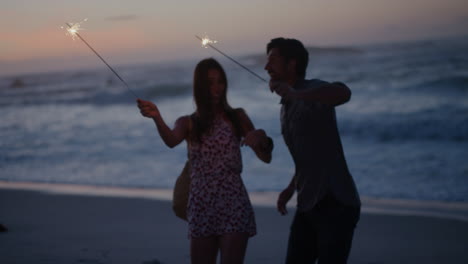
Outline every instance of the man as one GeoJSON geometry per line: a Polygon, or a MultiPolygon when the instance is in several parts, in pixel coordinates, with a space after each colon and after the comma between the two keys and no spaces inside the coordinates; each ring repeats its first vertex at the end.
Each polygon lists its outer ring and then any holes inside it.
{"type": "Polygon", "coordinates": [[[295,164],[295,173],[289,185],[280,193],[277,203],[278,210],[283,215],[287,213],[286,205],[297,189],[297,208],[291,228],[286,259],[286,263],[314,263],[317,259],[320,264],[329,263],[346,263],[350,251],[354,230],[360,215],[360,199],[352,177],[347,167],[337,126],[336,117],[334,107],[348,102],[352,93],[345,84],[338,82],[329,83],[318,79],[306,80],[305,75],[308,62],[308,52],[300,41],[293,39],[275,38],[267,46],[268,61],[265,68],[270,76],[270,89],[281,97],[281,123],[283,137],[295,164]]]}

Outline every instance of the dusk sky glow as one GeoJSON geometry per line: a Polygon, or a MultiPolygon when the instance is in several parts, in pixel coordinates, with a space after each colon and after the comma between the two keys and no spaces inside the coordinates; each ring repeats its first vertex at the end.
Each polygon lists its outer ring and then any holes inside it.
{"type": "Polygon", "coordinates": [[[80,41],[66,37],[61,27],[67,22],[78,22],[88,18],[83,27],[82,35],[113,64],[155,63],[163,61],[202,57],[205,50],[201,49],[193,35],[208,35],[218,41],[217,46],[234,55],[264,51],[265,44],[272,38],[280,36],[296,38],[311,46],[344,46],[375,43],[383,43],[468,35],[468,6],[465,0],[395,0],[391,1],[373,0],[318,0],[270,1],[262,0],[216,1],[210,0],[188,1],[144,0],[132,1],[102,0],[98,1],[18,0],[0,0],[0,70],[3,75],[27,72],[80,68],[99,65],[94,56],[80,41]]]}

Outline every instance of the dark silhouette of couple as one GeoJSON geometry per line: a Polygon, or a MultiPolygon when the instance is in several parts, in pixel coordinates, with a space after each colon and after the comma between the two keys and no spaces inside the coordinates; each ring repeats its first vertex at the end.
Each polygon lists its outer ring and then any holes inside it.
{"type": "MultiPolygon", "coordinates": [[[[351,90],[342,82],[328,82],[317,79],[305,80],[308,61],[308,52],[301,42],[295,39],[275,38],[267,44],[267,61],[265,68],[271,78],[269,84],[270,90],[281,97],[281,128],[283,137],[295,164],[295,172],[289,184],[280,194],[277,201],[277,209],[282,214],[287,214],[286,205],[293,195],[297,191],[297,207],[291,227],[287,250],[286,263],[342,263],[346,263],[351,247],[354,230],[360,215],[360,199],[353,180],[346,163],[336,121],[335,107],[350,101],[351,90]]],[[[242,164],[240,149],[243,145],[251,147],[259,159],[267,163],[271,161],[273,142],[263,129],[256,129],[245,111],[241,108],[232,108],[227,101],[227,77],[221,65],[215,59],[204,59],[195,67],[193,93],[196,109],[193,114],[178,118],[173,129],[168,127],[154,103],[138,99],[138,106],[142,115],[154,120],[159,134],[166,145],[172,148],[183,141],[187,141],[191,181],[187,212],[191,257],[191,263],[215,263],[219,251],[221,263],[243,263],[249,237],[256,234],[255,216],[246,190],[241,178],[242,164]]]]}

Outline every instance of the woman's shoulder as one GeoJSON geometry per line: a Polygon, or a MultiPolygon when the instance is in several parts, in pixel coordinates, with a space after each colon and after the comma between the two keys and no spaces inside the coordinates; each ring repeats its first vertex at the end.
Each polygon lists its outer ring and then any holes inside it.
{"type": "Polygon", "coordinates": [[[186,115],[179,117],[176,121],[176,125],[184,126],[185,127],[189,125],[191,123],[192,117],[191,115],[186,115]]]}
{"type": "Polygon", "coordinates": [[[246,126],[249,127],[252,125],[251,122],[251,121],[246,111],[242,108],[236,108],[234,109],[233,109],[241,126],[245,128],[246,126]]]}
{"type": "Polygon", "coordinates": [[[187,122],[191,119],[191,115],[183,115],[185,116],[180,116],[177,120],[176,122],[187,122]]]}
{"type": "Polygon", "coordinates": [[[233,110],[235,114],[239,117],[243,117],[247,115],[246,111],[242,108],[234,108],[233,110]]]}

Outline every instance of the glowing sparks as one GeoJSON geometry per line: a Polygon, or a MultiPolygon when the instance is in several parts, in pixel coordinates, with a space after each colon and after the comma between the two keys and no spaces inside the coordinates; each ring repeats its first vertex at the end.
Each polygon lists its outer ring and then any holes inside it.
{"type": "Polygon", "coordinates": [[[61,27],[62,29],[66,29],[67,33],[66,34],[72,37],[72,38],[74,41],[79,31],[84,29],[80,27],[82,23],[87,21],[87,18],[83,20],[84,21],[73,23],[67,23],[67,27],[61,27]]]}
{"type": "Polygon", "coordinates": [[[217,43],[217,41],[215,40],[210,39],[210,38],[206,36],[202,38],[201,37],[202,46],[206,48],[207,48],[208,45],[217,43]]]}
{"type": "MultiPolygon", "coordinates": [[[[84,19],[83,21],[75,23],[66,23],[67,27],[66,26],[67,34],[71,36],[73,40],[77,37],[81,40],[83,41],[83,43],[87,45],[90,50],[92,50],[99,59],[118,77],[127,88],[135,97],[135,98],[139,98],[136,94],[125,81],[107,62],[83,37],[78,33],[79,30],[83,30],[81,28],[81,23],[82,23],[88,20],[84,19]]],[[[65,26],[60,28],[65,29],[65,26]]]]}
{"type": "Polygon", "coordinates": [[[215,50],[241,67],[250,73],[255,76],[259,79],[266,83],[268,83],[268,81],[257,74],[251,70],[234,59],[222,51],[217,48],[213,45],[210,45],[218,42],[216,40],[212,40],[206,36],[202,38],[196,35],[194,36],[202,42],[202,46],[206,48],[209,46],[211,48],[215,50]]]}

